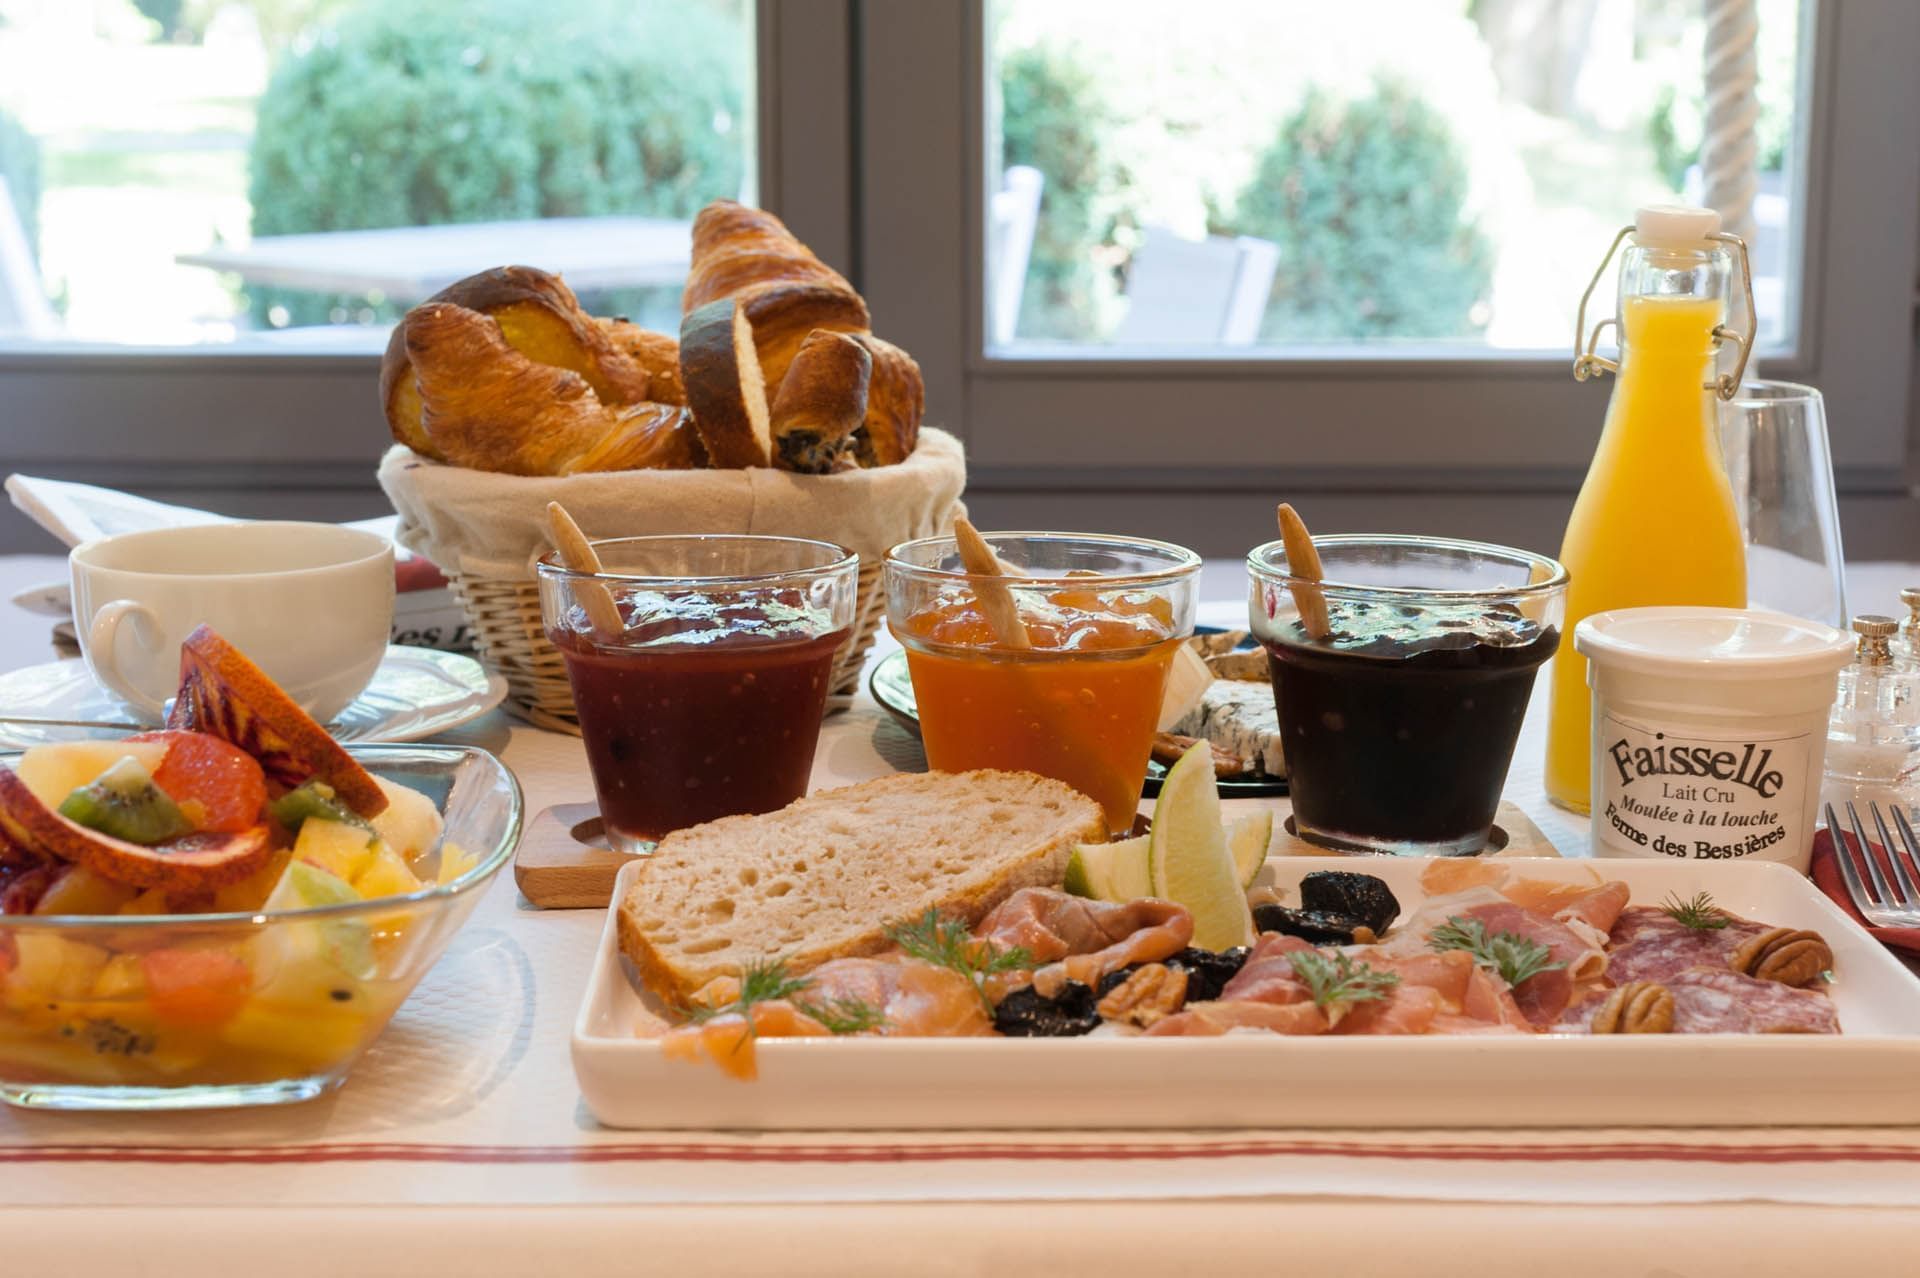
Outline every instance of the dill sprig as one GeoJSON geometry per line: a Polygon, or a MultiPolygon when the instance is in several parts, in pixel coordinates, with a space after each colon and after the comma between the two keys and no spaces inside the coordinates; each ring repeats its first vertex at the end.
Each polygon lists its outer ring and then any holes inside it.
{"type": "Polygon", "coordinates": [[[910,957],[960,973],[974,987],[989,1017],[994,1010],[985,990],[985,979],[991,975],[1030,968],[1034,960],[1026,949],[1017,947],[996,950],[990,943],[973,937],[962,922],[942,919],[935,907],[929,907],[923,915],[910,924],[889,928],[886,934],[890,940],[910,957]]]}
{"type": "Polygon", "coordinates": [[[849,997],[837,997],[820,1003],[796,1002],[796,1006],[835,1035],[859,1034],[878,1030],[886,1024],[886,1017],[883,1009],[863,1000],[849,997]]]}
{"type": "Polygon", "coordinates": [[[1715,905],[1707,892],[1703,891],[1686,901],[1682,901],[1674,894],[1670,893],[1661,907],[1666,914],[1687,928],[1697,931],[1721,930],[1729,926],[1730,921],[1727,915],[1715,905]]]}
{"type": "Polygon", "coordinates": [[[734,1000],[719,1006],[695,1009],[689,1018],[697,1023],[725,1014],[739,1014],[746,1020],[750,1034],[755,1031],[751,1010],[754,1004],[790,998],[809,987],[812,981],[808,978],[789,976],[785,959],[776,958],[764,961],[750,961],[743,967],[739,980],[739,987],[734,1000]]]}
{"type": "Polygon", "coordinates": [[[1566,967],[1564,962],[1552,960],[1549,948],[1519,934],[1503,931],[1489,935],[1483,922],[1453,915],[1446,923],[1434,929],[1429,937],[1430,948],[1439,951],[1457,949],[1467,951],[1479,966],[1495,970],[1510,987],[1516,987],[1536,974],[1566,967]]]}
{"type": "Polygon", "coordinates": [[[855,998],[839,997],[815,1003],[802,1002],[796,997],[812,987],[811,977],[790,976],[785,959],[747,962],[741,973],[738,992],[733,1000],[721,1006],[695,1009],[688,1018],[696,1024],[727,1014],[739,1014],[746,1024],[746,1038],[757,1037],[757,1024],[751,1012],[755,1004],[780,1000],[792,1001],[797,1010],[811,1017],[835,1035],[869,1032],[885,1024],[885,1010],[855,998]]]}
{"type": "Polygon", "coordinates": [[[1287,957],[1295,975],[1306,984],[1316,1006],[1336,1022],[1356,1003],[1383,999],[1401,982],[1398,974],[1377,969],[1363,962],[1357,963],[1344,953],[1313,950],[1288,953],[1287,957]]]}

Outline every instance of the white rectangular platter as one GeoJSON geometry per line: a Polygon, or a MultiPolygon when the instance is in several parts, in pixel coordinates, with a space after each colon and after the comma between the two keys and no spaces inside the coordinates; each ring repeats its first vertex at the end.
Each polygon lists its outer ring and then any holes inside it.
{"type": "MultiPolygon", "coordinates": [[[[1833,994],[1841,1036],[1758,1035],[1467,1037],[1293,1037],[1240,1033],[1214,1038],[761,1039],[758,1080],[738,1082],[708,1062],[667,1061],[653,1038],[661,1021],[630,979],[610,914],[573,1035],[572,1058],[584,1099],[599,1121],[612,1127],[803,1129],[1387,1127],[1901,1124],[1920,1122],[1920,982],[1801,876],[1771,864],[1517,859],[1505,862],[1527,878],[1591,882],[1595,874],[1627,882],[1636,905],[1707,890],[1724,909],[1765,923],[1820,931],[1835,954],[1833,994]]],[[[1420,904],[1422,860],[1297,857],[1270,860],[1266,871],[1283,890],[1318,869],[1361,870],[1387,881],[1408,915],[1420,904]]],[[[613,898],[620,901],[639,866],[623,868],[613,898]]]]}

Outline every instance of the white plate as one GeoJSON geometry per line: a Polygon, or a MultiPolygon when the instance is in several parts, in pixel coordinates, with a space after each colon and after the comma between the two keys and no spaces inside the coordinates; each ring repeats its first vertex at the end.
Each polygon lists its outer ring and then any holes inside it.
{"type": "MultiPolygon", "coordinates": [[[[737,1082],[708,1062],[666,1061],[646,1027],[657,1023],[620,957],[611,910],[573,1034],[572,1061],[586,1104],[606,1126],[641,1128],[1095,1128],[1907,1124],[1920,1120],[1920,982],[1803,878],[1776,864],[1518,859],[1506,863],[1527,877],[1588,882],[1594,872],[1629,883],[1635,904],[1708,890],[1720,906],[1751,919],[1821,931],[1835,954],[1834,996],[1842,1036],[1748,1035],[1561,1037],[1285,1037],[1001,1039],[762,1039],[757,1081],[737,1082]]],[[[1389,882],[1408,914],[1420,904],[1421,859],[1306,858],[1270,861],[1278,885],[1289,889],[1314,869],[1363,869],[1389,882]]],[[[614,899],[618,902],[640,867],[636,861],[621,870],[614,899]]]]}
{"type": "MultiPolygon", "coordinates": [[[[465,724],[501,704],[508,690],[504,679],[487,673],[478,662],[464,655],[425,648],[392,645],[365,691],[327,726],[341,742],[407,742],[421,739],[465,724]]],[[[157,726],[97,685],[81,660],[65,660],[27,667],[0,676],[0,749],[23,749],[48,742],[109,735],[157,726]],[[116,728],[96,729],[5,721],[8,716],[117,724],[116,728]]]]}

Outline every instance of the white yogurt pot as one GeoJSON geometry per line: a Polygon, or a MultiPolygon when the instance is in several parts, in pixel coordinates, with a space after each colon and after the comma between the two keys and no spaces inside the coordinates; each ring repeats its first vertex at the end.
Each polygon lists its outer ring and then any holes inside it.
{"type": "Polygon", "coordinates": [[[1821,623],[1766,611],[1704,607],[1651,607],[1596,613],[1578,623],[1573,646],[1588,659],[1592,697],[1592,840],[1596,856],[1777,861],[1807,873],[1822,777],[1828,719],[1839,672],[1854,652],[1851,638],[1821,623]]]}

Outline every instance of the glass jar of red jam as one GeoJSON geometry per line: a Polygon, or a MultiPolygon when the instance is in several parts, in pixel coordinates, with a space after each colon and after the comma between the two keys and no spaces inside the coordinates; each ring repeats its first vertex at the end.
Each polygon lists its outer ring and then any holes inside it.
{"type": "Polygon", "coordinates": [[[857,556],[832,543],[781,537],[741,535],[669,535],[593,542],[603,568],[596,575],[571,571],[550,554],[537,564],[545,630],[565,661],[607,837],[618,851],[645,852],[665,833],[720,817],[777,810],[803,795],[807,788],[835,657],[850,637],[856,600],[857,556]]]}

